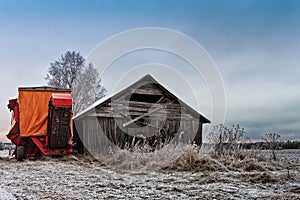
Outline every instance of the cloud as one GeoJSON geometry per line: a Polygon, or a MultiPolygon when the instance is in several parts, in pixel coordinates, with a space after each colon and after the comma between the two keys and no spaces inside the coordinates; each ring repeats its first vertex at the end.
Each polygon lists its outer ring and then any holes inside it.
{"type": "MultiPolygon", "coordinates": [[[[190,36],[204,46],[218,66],[224,81],[227,97],[227,124],[240,123],[245,126],[251,135],[259,138],[261,133],[269,130],[280,131],[286,138],[299,137],[299,108],[300,96],[299,92],[300,84],[299,80],[300,72],[299,64],[300,40],[299,12],[300,8],[300,3],[295,1],[278,1],[239,1],[232,4],[225,1],[175,1],[131,3],[115,1],[97,1],[87,4],[84,0],[72,5],[68,1],[55,6],[52,2],[40,3],[35,2],[17,3],[6,3],[0,2],[0,23],[1,27],[0,48],[0,94],[0,132],[4,133],[9,129],[10,115],[6,107],[8,99],[17,96],[17,87],[22,86],[45,85],[44,79],[49,64],[67,50],[80,50],[84,56],[97,44],[113,34],[133,28],[147,26],[159,26],[174,29],[190,36]],[[128,14],[128,8],[132,8],[132,12],[128,14]],[[53,11],[58,12],[54,17],[53,11]]],[[[197,97],[200,101],[200,111],[209,117],[211,111],[209,96],[201,78],[194,75],[193,70],[179,71],[188,77],[192,84],[196,83],[202,86],[195,89],[197,97]]],[[[130,64],[138,64],[145,61],[158,62],[173,66],[178,69],[186,64],[182,61],[163,55],[151,54],[147,56],[139,54],[135,59],[141,60],[130,64]],[[158,58],[153,61],[153,57],[158,58]]],[[[189,103],[193,104],[192,98],[184,95],[184,90],[179,88],[176,93],[189,103]]],[[[110,73],[109,78],[113,78],[125,72],[121,70],[110,73]]],[[[104,79],[110,88],[111,82],[104,79]]]]}

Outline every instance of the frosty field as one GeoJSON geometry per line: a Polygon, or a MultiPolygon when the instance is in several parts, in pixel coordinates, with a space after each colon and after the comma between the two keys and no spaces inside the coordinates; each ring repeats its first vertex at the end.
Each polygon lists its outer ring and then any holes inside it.
{"type": "MultiPolygon", "coordinates": [[[[131,159],[138,160],[129,153],[118,154],[119,164],[110,166],[86,156],[57,158],[46,158],[34,161],[28,160],[20,162],[6,158],[0,159],[0,199],[300,199],[300,150],[282,150],[277,152],[280,161],[259,160],[250,158],[246,158],[242,160],[230,160],[214,159],[202,152],[198,153],[187,151],[178,158],[169,163],[158,160],[151,162],[145,161],[145,157],[140,158],[139,164],[134,165],[131,159]]],[[[269,152],[259,152],[265,154],[269,152]]]]}

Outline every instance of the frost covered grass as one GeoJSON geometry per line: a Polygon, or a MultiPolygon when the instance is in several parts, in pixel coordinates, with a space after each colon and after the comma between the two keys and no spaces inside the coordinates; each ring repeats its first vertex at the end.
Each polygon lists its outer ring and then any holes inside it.
{"type": "Polygon", "coordinates": [[[168,144],[162,148],[154,150],[146,146],[137,146],[133,149],[119,149],[113,152],[109,155],[102,159],[101,156],[97,156],[101,162],[103,162],[108,165],[120,170],[142,171],[147,170],[157,170],[170,165],[175,161],[181,156],[187,152],[195,150],[195,147],[189,145],[181,144],[176,145],[172,144],[168,144]]]}
{"type": "Polygon", "coordinates": [[[298,159],[300,155],[300,150],[278,151],[278,161],[273,161],[268,158],[262,159],[265,151],[261,151],[253,157],[249,152],[240,158],[234,156],[225,158],[215,157],[206,150],[187,145],[170,145],[158,151],[149,151],[144,149],[126,150],[119,150],[112,156],[106,160],[97,160],[89,155],[83,156],[69,156],[61,158],[45,158],[36,161],[26,160],[22,162],[6,159],[0,160],[0,180],[1,192],[11,199],[55,199],[102,199],[106,198],[117,199],[159,199],[163,198],[170,199],[266,199],[299,199],[300,191],[300,163],[298,159]]]}

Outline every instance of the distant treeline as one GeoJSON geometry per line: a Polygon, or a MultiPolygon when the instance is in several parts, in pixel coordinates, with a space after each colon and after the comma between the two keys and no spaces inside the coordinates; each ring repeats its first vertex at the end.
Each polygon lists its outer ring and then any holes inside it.
{"type": "MultiPolygon", "coordinates": [[[[241,149],[255,149],[270,150],[272,145],[271,145],[266,142],[249,142],[247,143],[242,143],[240,146],[241,149]]],[[[276,149],[280,150],[281,149],[300,149],[300,141],[288,141],[290,140],[286,141],[276,142],[276,149]]],[[[203,143],[203,146],[210,148],[214,146],[213,144],[209,143],[203,143]]],[[[228,144],[223,144],[223,146],[226,146],[228,144]]]]}
{"type": "MultiPolygon", "coordinates": [[[[286,141],[276,142],[276,149],[300,149],[300,141],[288,141],[290,140],[286,141]]],[[[270,149],[271,144],[270,146],[268,143],[264,142],[254,142],[250,143],[246,143],[242,144],[242,148],[245,149],[270,149]]]]}

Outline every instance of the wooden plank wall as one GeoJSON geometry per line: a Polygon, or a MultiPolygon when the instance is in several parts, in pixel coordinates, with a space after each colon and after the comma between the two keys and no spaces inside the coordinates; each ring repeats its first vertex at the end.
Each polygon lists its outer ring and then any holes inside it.
{"type": "Polygon", "coordinates": [[[202,123],[201,119],[196,118],[184,107],[170,94],[162,90],[156,85],[152,83],[142,84],[129,89],[120,95],[107,102],[96,107],[95,112],[90,113],[81,119],[81,131],[85,134],[81,136],[86,147],[89,151],[100,152],[108,148],[108,144],[113,145],[117,145],[123,148],[126,146],[132,146],[138,143],[147,143],[154,146],[159,143],[169,141],[171,140],[191,143],[193,142],[200,146],[202,143],[202,123]],[[136,122],[131,120],[141,116],[151,118],[150,124],[145,124],[145,128],[134,128],[131,126],[122,127],[127,122],[132,125],[136,122]],[[144,95],[148,102],[142,102],[135,99],[130,100],[130,96],[134,93],[136,94],[135,98],[141,98],[137,95],[144,95]],[[158,102],[150,103],[151,98],[156,101],[159,98],[158,102]],[[138,135],[144,135],[144,140],[142,137],[138,137],[138,135]],[[156,112],[151,112],[154,108],[156,112]],[[162,120],[164,124],[160,125],[162,120]],[[161,109],[157,109],[155,108],[161,107],[161,109]],[[166,120],[162,118],[166,116],[166,120]],[[149,137],[149,136],[154,135],[156,136],[149,137]]]}
{"type": "MultiPolygon", "coordinates": [[[[144,135],[149,135],[149,132],[154,131],[155,136],[142,138],[140,137],[136,137],[133,135],[144,134],[140,132],[134,132],[135,128],[120,128],[119,125],[125,123],[127,120],[119,118],[118,119],[101,117],[88,117],[83,120],[83,129],[84,135],[82,136],[82,140],[87,149],[92,153],[99,153],[107,150],[111,144],[113,146],[118,146],[121,148],[127,147],[131,147],[137,144],[137,143],[142,144],[146,143],[153,146],[174,140],[173,141],[187,142],[192,143],[191,139],[191,135],[195,137],[194,142],[198,145],[202,145],[202,125],[197,119],[191,120],[182,120],[180,125],[180,120],[167,119],[162,129],[158,130],[149,126],[143,130],[145,131],[144,135]]],[[[136,129],[140,131],[142,129],[136,129]]]]}

